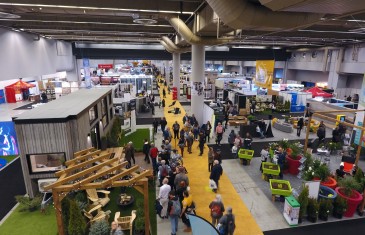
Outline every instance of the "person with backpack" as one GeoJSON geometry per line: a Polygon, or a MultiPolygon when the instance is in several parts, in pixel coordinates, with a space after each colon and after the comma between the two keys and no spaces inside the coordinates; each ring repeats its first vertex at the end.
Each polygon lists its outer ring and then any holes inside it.
{"type": "Polygon", "coordinates": [[[169,196],[168,209],[167,209],[171,225],[171,235],[176,235],[178,229],[178,225],[179,217],[181,213],[181,207],[180,203],[178,199],[173,191],[170,191],[169,196]]]}
{"type": "Polygon", "coordinates": [[[225,210],[224,206],[222,202],[221,195],[219,194],[217,194],[215,198],[209,205],[209,207],[211,211],[212,225],[216,227],[218,223],[218,222],[223,215],[223,213],[225,210]]]}
{"type": "Polygon", "coordinates": [[[159,194],[158,198],[162,207],[161,213],[160,215],[164,220],[164,218],[168,218],[167,215],[167,211],[169,199],[169,192],[171,191],[171,187],[168,183],[168,178],[164,178],[162,182],[164,184],[160,187],[159,194]]]}
{"type": "Polygon", "coordinates": [[[220,235],[232,235],[234,234],[235,226],[235,217],[233,213],[232,214],[232,209],[231,207],[227,207],[227,212],[219,221],[219,226],[218,224],[220,235]]]}
{"type": "Polygon", "coordinates": [[[210,178],[212,181],[213,179],[216,184],[217,188],[216,188],[212,190],[215,192],[217,192],[217,189],[219,186],[219,180],[221,176],[223,173],[223,169],[221,165],[220,165],[218,160],[214,160],[213,165],[210,176],[210,178]]]}
{"type": "Polygon", "coordinates": [[[166,161],[165,160],[161,160],[161,166],[159,166],[159,173],[160,177],[159,179],[160,183],[160,187],[162,186],[162,182],[164,178],[168,176],[169,171],[169,167],[166,165],[166,161]]]}

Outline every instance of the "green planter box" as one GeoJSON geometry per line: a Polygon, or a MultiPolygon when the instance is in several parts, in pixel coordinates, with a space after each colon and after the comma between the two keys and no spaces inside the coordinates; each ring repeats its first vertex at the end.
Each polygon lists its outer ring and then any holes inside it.
{"type": "Polygon", "coordinates": [[[250,150],[241,148],[238,152],[238,157],[242,159],[250,160],[252,159],[254,154],[254,150],[250,150]]]}
{"type": "Polygon", "coordinates": [[[280,167],[277,165],[273,163],[267,162],[263,162],[262,165],[263,173],[269,175],[273,175],[278,176],[280,172],[280,167]]]}
{"type": "Polygon", "coordinates": [[[274,195],[279,195],[287,197],[291,195],[292,193],[292,189],[289,181],[285,180],[270,179],[270,188],[273,196],[274,195]]]}

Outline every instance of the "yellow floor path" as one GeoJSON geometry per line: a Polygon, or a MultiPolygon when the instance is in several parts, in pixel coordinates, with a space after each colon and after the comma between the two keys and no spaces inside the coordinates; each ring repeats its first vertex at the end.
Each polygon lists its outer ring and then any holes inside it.
{"type": "MultiPolygon", "coordinates": [[[[192,154],[188,154],[186,148],[184,152],[184,165],[187,169],[190,183],[190,190],[197,207],[197,214],[211,222],[210,211],[208,207],[209,203],[215,198],[215,194],[208,187],[209,180],[208,163],[207,155],[209,147],[205,146],[203,156],[198,156],[199,154],[198,141],[194,141],[192,154]]],[[[263,234],[258,225],[234,188],[226,174],[223,174],[219,182],[220,188],[218,192],[222,197],[225,207],[231,206],[236,217],[236,226],[235,235],[247,234],[252,235],[256,235],[263,234]]],[[[168,113],[168,110],[172,110],[174,108],[168,106],[173,102],[171,93],[170,95],[167,94],[165,99],[166,103],[164,110],[164,114],[168,123],[168,127],[172,128],[173,123],[176,121],[183,127],[182,119],[185,114],[184,108],[177,101],[175,107],[180,107],[181,114],[175,115],[172,113],[168,113]]],[[[161,83],[160,96],[162,98],[162,90],[163,86],[161,83]]],[[[174,139],[171,144],[174,148],[174,139]]]]}

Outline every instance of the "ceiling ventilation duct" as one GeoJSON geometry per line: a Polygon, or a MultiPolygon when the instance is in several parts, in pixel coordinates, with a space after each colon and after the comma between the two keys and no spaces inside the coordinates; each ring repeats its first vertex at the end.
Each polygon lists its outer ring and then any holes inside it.
{"type": "Polygon", "coordinates": [[[323,14],[287,12],[274,12],[263,6],[259,6],[248,1],[250,0],[207,0],[209,5],[225,24],[234,29],[251,29],[254,27],[258,28],[263,27],[267,29],[277,30],[284,29],[290,29],[313,24],[319,21],[325,15],[323,14]]]}
{"type": "Polygon", "coordinates": [[[165,48],[168,52],[173,53],[184,53],[189,52],[191,51],[191,47],[187,47],[181,48],[179,47],[171,41],[168,37],[164,36],[163,36],[161,41],[160,42],[165,48]]]}
{"type": "Polygon", "coordinates": [[[0,12],[0,19],[13,19],[22,18],[18,15],[17,15],[9,13],[4,12],[0,12]]]}
{"type": "Polygon", "coordinates": [[[224,44],[229,42],[233,40],[235,38],[225,38],[205,37],[201,37],[194,34],[190,29],[181,19],[177,18],[172,18],[168,19],[170,23],[174,28],[182,37],[184,40],[190,44],[201,45],[215,45],[224,44]]]}

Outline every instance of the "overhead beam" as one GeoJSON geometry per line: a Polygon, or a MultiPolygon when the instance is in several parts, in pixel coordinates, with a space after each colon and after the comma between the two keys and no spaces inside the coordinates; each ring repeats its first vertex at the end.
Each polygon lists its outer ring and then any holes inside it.
{"type": "MultiPolygon", "coordinates": [[[[86,161],[80,163],[76,165],[69,166],[69,167],[63,170],[56,172],[55,175],[57,177],[59,177],[64,174],[69,175],[67,174],[73,171],[81,168],[91,164],[103,159],[104,158],[110,157],[111,153],[107,153],[86,161]]],[[[91,157],[90,155],[89,157],[91,157]]]]}
{"type": "Polygon", "coordinates": [[[70,160],[65,162],[66,167],[67,166],[71,166],[70,165],[79,161],[83,161],[85,159],[94,155],[100,154],[101,150],[97,150],[86,154],[84,153],[81,155],[75,155],[74,153],[74,158],[70,160]]]}

